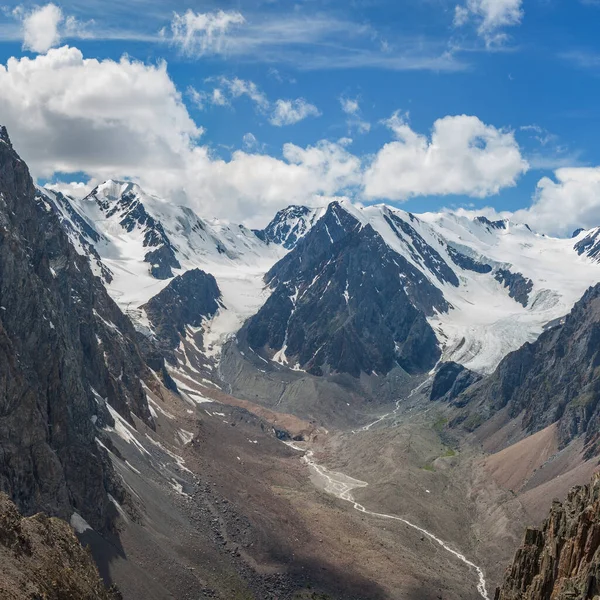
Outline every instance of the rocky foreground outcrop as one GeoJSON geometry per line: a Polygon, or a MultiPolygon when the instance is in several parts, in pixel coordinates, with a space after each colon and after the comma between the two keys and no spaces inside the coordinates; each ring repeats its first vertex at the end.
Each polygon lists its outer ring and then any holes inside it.
{"type": "Polygon", "coordinates": [[[598,473],[590,485],[573,488],[564,503],[554,502],[549,515],[541,529],[530,528],[526,532],[522,547],[517,550],[513,563],[507,571],[502,586],[496,590],[495,600],[597,600],[600,596],[600,476],[598,473]]]}
{"type": "Polygon", "coordinates": [[[0,493],[0,598],[6,600],[121,600],[121,595],[116,589],[106,590],[101,580],[90,553],[83,549],[71,528],[62,520],[49,517],[41,513],[29,518],[23,518],[5,494],[0,493]]]}

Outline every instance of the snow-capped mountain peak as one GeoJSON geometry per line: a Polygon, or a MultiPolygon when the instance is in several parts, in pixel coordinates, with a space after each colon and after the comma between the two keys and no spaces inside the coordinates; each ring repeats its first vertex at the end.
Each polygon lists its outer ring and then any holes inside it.
{"type": "Polygon", "coordinates": [[[255,230],[256,235],[261,239],[267,242],[280,245],[287,249],[293,248],[299,240],[303,238],[316,222],[322,217],[325,212],[326,208],[311,208],[304,206],[292,205],[279,211],[268,225],[262,230],[255,230]]]}

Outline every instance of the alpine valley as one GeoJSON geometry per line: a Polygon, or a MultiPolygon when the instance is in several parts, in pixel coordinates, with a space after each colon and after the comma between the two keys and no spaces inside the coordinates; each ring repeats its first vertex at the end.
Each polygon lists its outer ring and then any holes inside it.
{"type": "Polygon", "coordinates": [[[449,212],[413,214],[385,205],[360,206],[341,200],[319,208],[288,206],[261,231],[196,214],[189,208],[151,195],[130,181],[106,181],[81,199],[35,185],[4,128],[0,128],[0,487],[0,593],[3,598],[223,599],[440,600],[597,598],[600,594],[600,518],[597,471],[600,446],[600,230],[577,231],[573,238],[554,238],[533,231],[528,224],[449,212]]]}

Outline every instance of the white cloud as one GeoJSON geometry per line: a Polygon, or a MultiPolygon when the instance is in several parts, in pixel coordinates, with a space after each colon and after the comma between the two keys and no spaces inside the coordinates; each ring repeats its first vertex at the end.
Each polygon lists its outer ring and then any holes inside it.
{"type": "Polygon", "coordinates": [[[82,198],[89,194],[93,189],[97,185],[102,182],[95,180],[89,180],[86,182],[80,182],[74,181],[68,182],[58,181],[47,183],[45,187],[64,194],[67,195],[78,198],[82,198]]]}
{"type": "Polygon", "coordinates": [[[239,98],[243,96],[247,96],[251,100],[262,110],[268,109],[270,104],[266,96],[254,82],[237,78],[229,79],[225,77],[220,77],[219,80],[221,87],[225,89],[232,98],[239,98]]]}
{"type": "Polygon", "coordinates": [[[342,96],[340,98],[340,102],[342,110],[348,117],[346,122],[348,127],[348,131],[351,132],[354,130],[361,134],[365,134],[369,132],[371,128],[371,124],[360,117],[361,113],[360,104],[358,99],[353,99],[342,96]]]}
{"type": "Polygon", "coordinates": [[[270,123],[278,127],[295,124],[304,119],[311,116],[317,117],[321,115],[317,107],[307,102],[302,97],[294,100],[286,100],[280,99],[275,102],[273,111],[270,119],[270,123]]]}
{"type": "Polygon", "coordinates": [[[258,146],[258,141],[255,135],[249,132],[245,134],[242,139],[244,150],[251,151],[255,150],[258,146]]]}
{"type": "MultiPolygon", "coordinates": [[[[162,30],[162,39],[171,42],[187,57],[200,57],[208,55],[223,55],[244,62],[256,62],[273,65],[286,64],[304,70],[370,68],[380,68],[398,71],[409,70],[460,71],[468,67],[448,51],[445,41],[414,36],[398,37],[394,45],[382,42],[380,34],[372,27],[363,23],[312,11],[309,15],[296,6],[296,10],[275,16],[258,15],[246,17],[237,11],[225,11],[198,13],[188,10],[185,14],[174,13],[170,27],[162,30]]],[[[272,74],[277,76],[277,71],[273,69],[272,74]]]]}
{"type": "MultiPolygon", "coordinates": [[[[364,161],[349,151],[350,139],[322,140],[305,148],[291,143],[283,145],[281,157],[270,156],[247,135],[243,151],[235,151],[228,160],[216,156],[211,148],[201,143],[202,129],[191,118],[181,96],[169,76],[165,64],[147,65],[124,56],[120,61],[85,59],[77,48],[62,47],[32,58],[11,59],[0,67],[0,116],[8,127],[15,146],[37,177],[69,181],[68,174],[82,173],[93,182],[113,178],[129,178],[170,201],[187,204],[203,215],[226,217],[235,220],[258,219],[294,202],[321,206],[326,199],[341,194],[359,195],[364,186],[366,197],[384,197],[401,200],[414,195],[463,193],[475,196],[491,194],[513,182],[526,167],[512,134],[487,126],[474,117],[448,117],[435,122],[431,140],[412,131],[401,117],[395,115],[388,123],[398,139],[382,148],[366,171],[364,161]]],[[[317,110],[290,100],[280,110],[281,123],[290,121],[317,110]]],[[[60,189],[76,191],[79,186],[59,183],[60,189]]]]}
{"type": "Polygon", "coordinates": [[[485,197],[497,193],[504,187],[514,186],[518,177],[528,169],[528,164],[523,158],[513,134],[485,124],[476,117],[464,115],[444,117],[435,121],[430,139],[410,129],[405,117],[396,112],[386,123],[398,139],[385,145],[377,154],[365,174],[364,189],[366,197],[404,201],[413,196],[460,194],[476,197],[485,197]]]}
{"type": "Polygon", "coordinates": [[[498,45],[503,43],[507,36],[502,30],[506,27],[519,25],[523,17],[522,0],[466,0],[464,5],[455,6],[454,24],[458,27],[462,26],[471,21],[476,22],[478,34],[483,37],[488,45],[498,45]]]}
{"type": "MultiPolygon", "coordinates": [[[[60,8],[55,5],[50,3],[42,7],[38,7],[30,12],[22,14],[23,38],[23,48],[38,53],[45,53],[51,48],[59,44],[61,38],[59,30],[59,26],[64,20],[63,14],[60,8]]],[[[20,16],[22,11],[17,11],[16,15],[20,16]]]]}
{"type": "MultiPolygon", "coordinates": [[[[245,24],[245,19],[242,14],[237,11],[226,11],[220,10],[215,12],[197,13],[189,9],[183,14],[175,12],[171,24],[171,40],[185,55],[198,56],[226,53],[228,45],[228,34],[233,27],[245,24]]],[[[167,34],[163,30],[163,35],[167,34]]]]}
{"type": "Polygon", "coordinates": [[[254,82],[237,78],[229,78],[223,76],[216,78],[209,78],[207,82],[217,81],[217,86],[210,91],[199,91],[193,88],[188,89],[192,100],[198,108],[202,109],[208,104],[220,106],[230,106],[233,100],[238,99],[244,96],[250,99],[255,105],[260,114],[269,115],[269,122],[278,127],[294,124],[310,116],[320,116],[320,112],[317,107],[300,98],[291,100],[279,99],[272,103],[265,94],[254,82]]]}
{"type": "Polygon", "coordinates": [[[537,230],[560,235],[567,235],[579,227],[590,228],[600,226],[600,167],[592,168],[585,168],[560,168],[555,171],[555,178],[544,177],[538,183],[532,206],[527,209],[515,212],[514,218],[528,223],[537,230]]]}
{"type": "Polygon", "coordinates": [[[84,59],[80,50],[64,46],[33,58],[9,59],[6,66],[0,65],[0,115],[15,139],[20,141],[19,148],[38,176],[50,177],[55,171],[96,173],[100,179],[111,172],[133,170],[146,162],[146,168],[176,166],[181,162],[180,156],[202,132],[191,119],[174,84],[168,76],[165,63],[146,65],[124,57],[118,62],[108,60],[84,59]]]}
{"type": "Polygon", "coordinates": [[[42,6],[38,6],[28,11],[20,5],[12,11],[12,16],[21,22],[21,33],[23,40],[23,49],[29,50],[36,53],[45,53],[51,48],[59,45],[63,37],[75,38],[87,38],[91,36],[89,28],[93,21],[82,22],[72,16],[65,16],[60,8],[52,3],[42,6]]]}
{"type": "Polygon", "coordinates": [[[341,97],[340,102],[343,112],[349,115],[357,115],[360,111],[360,107],[358,99],[353,99],[345,97],[341,97]]]}

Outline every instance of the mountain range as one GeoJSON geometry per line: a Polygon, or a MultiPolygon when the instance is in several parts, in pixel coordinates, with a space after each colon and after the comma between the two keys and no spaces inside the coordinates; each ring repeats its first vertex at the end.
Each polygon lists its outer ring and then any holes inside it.
{"type": "MultiPolygon", "coordinates": [[[[4,128],[0,128],[0,381],[0,487],[17,507],[2,499],[11,526],[0,527],[0,549],[18,563],[17,529],[30,527],[37,545],[37,529],[17,515],[41,512],[70,522],[81,542],[90,546],[103,581],[118,584],[125,598],[488,598],[485,583],[500,585],[496,598],[545,598],[556,578],[548,564],[560,539],[573,538],[596,493],[597,484],[575,496],[538,531],[531,529],[504,580],[493,554],[508,562],[524,525],[540,525],[551,493],[564,498],[571,484],[582,484],[596,468],[599,454],[600,228],[576,231],[572,238],[554,238],[534,231],[526,224],[464,212],[413,214],[388,205],[359,206],[343,199],[319,208],[292,206],[278,212],[263,230],[199,216],[192,209],[149,194],[134,182],[107,180],[81,199],[35,185],[4,128]],[[409,530],[383,529],[377,521],[354,516],[347,507],[400,523],[409,530]],[[457,507],[451,523],[439,521],[450,505],[457,507]],[[440,567],[437,552],[451,551],[440,567]],[[297,460],[298,447],[306,452],[304,464],[297,460]],[[385,554],[370,561],[374,546],[385,554]]],[[[600,536],[590,534],[566,573],[579,591],[583,580],[574,576],[600,547],[600,536]]],[[[79,558],[86,581],[99,588],[94,568],[79,558]]]]}

